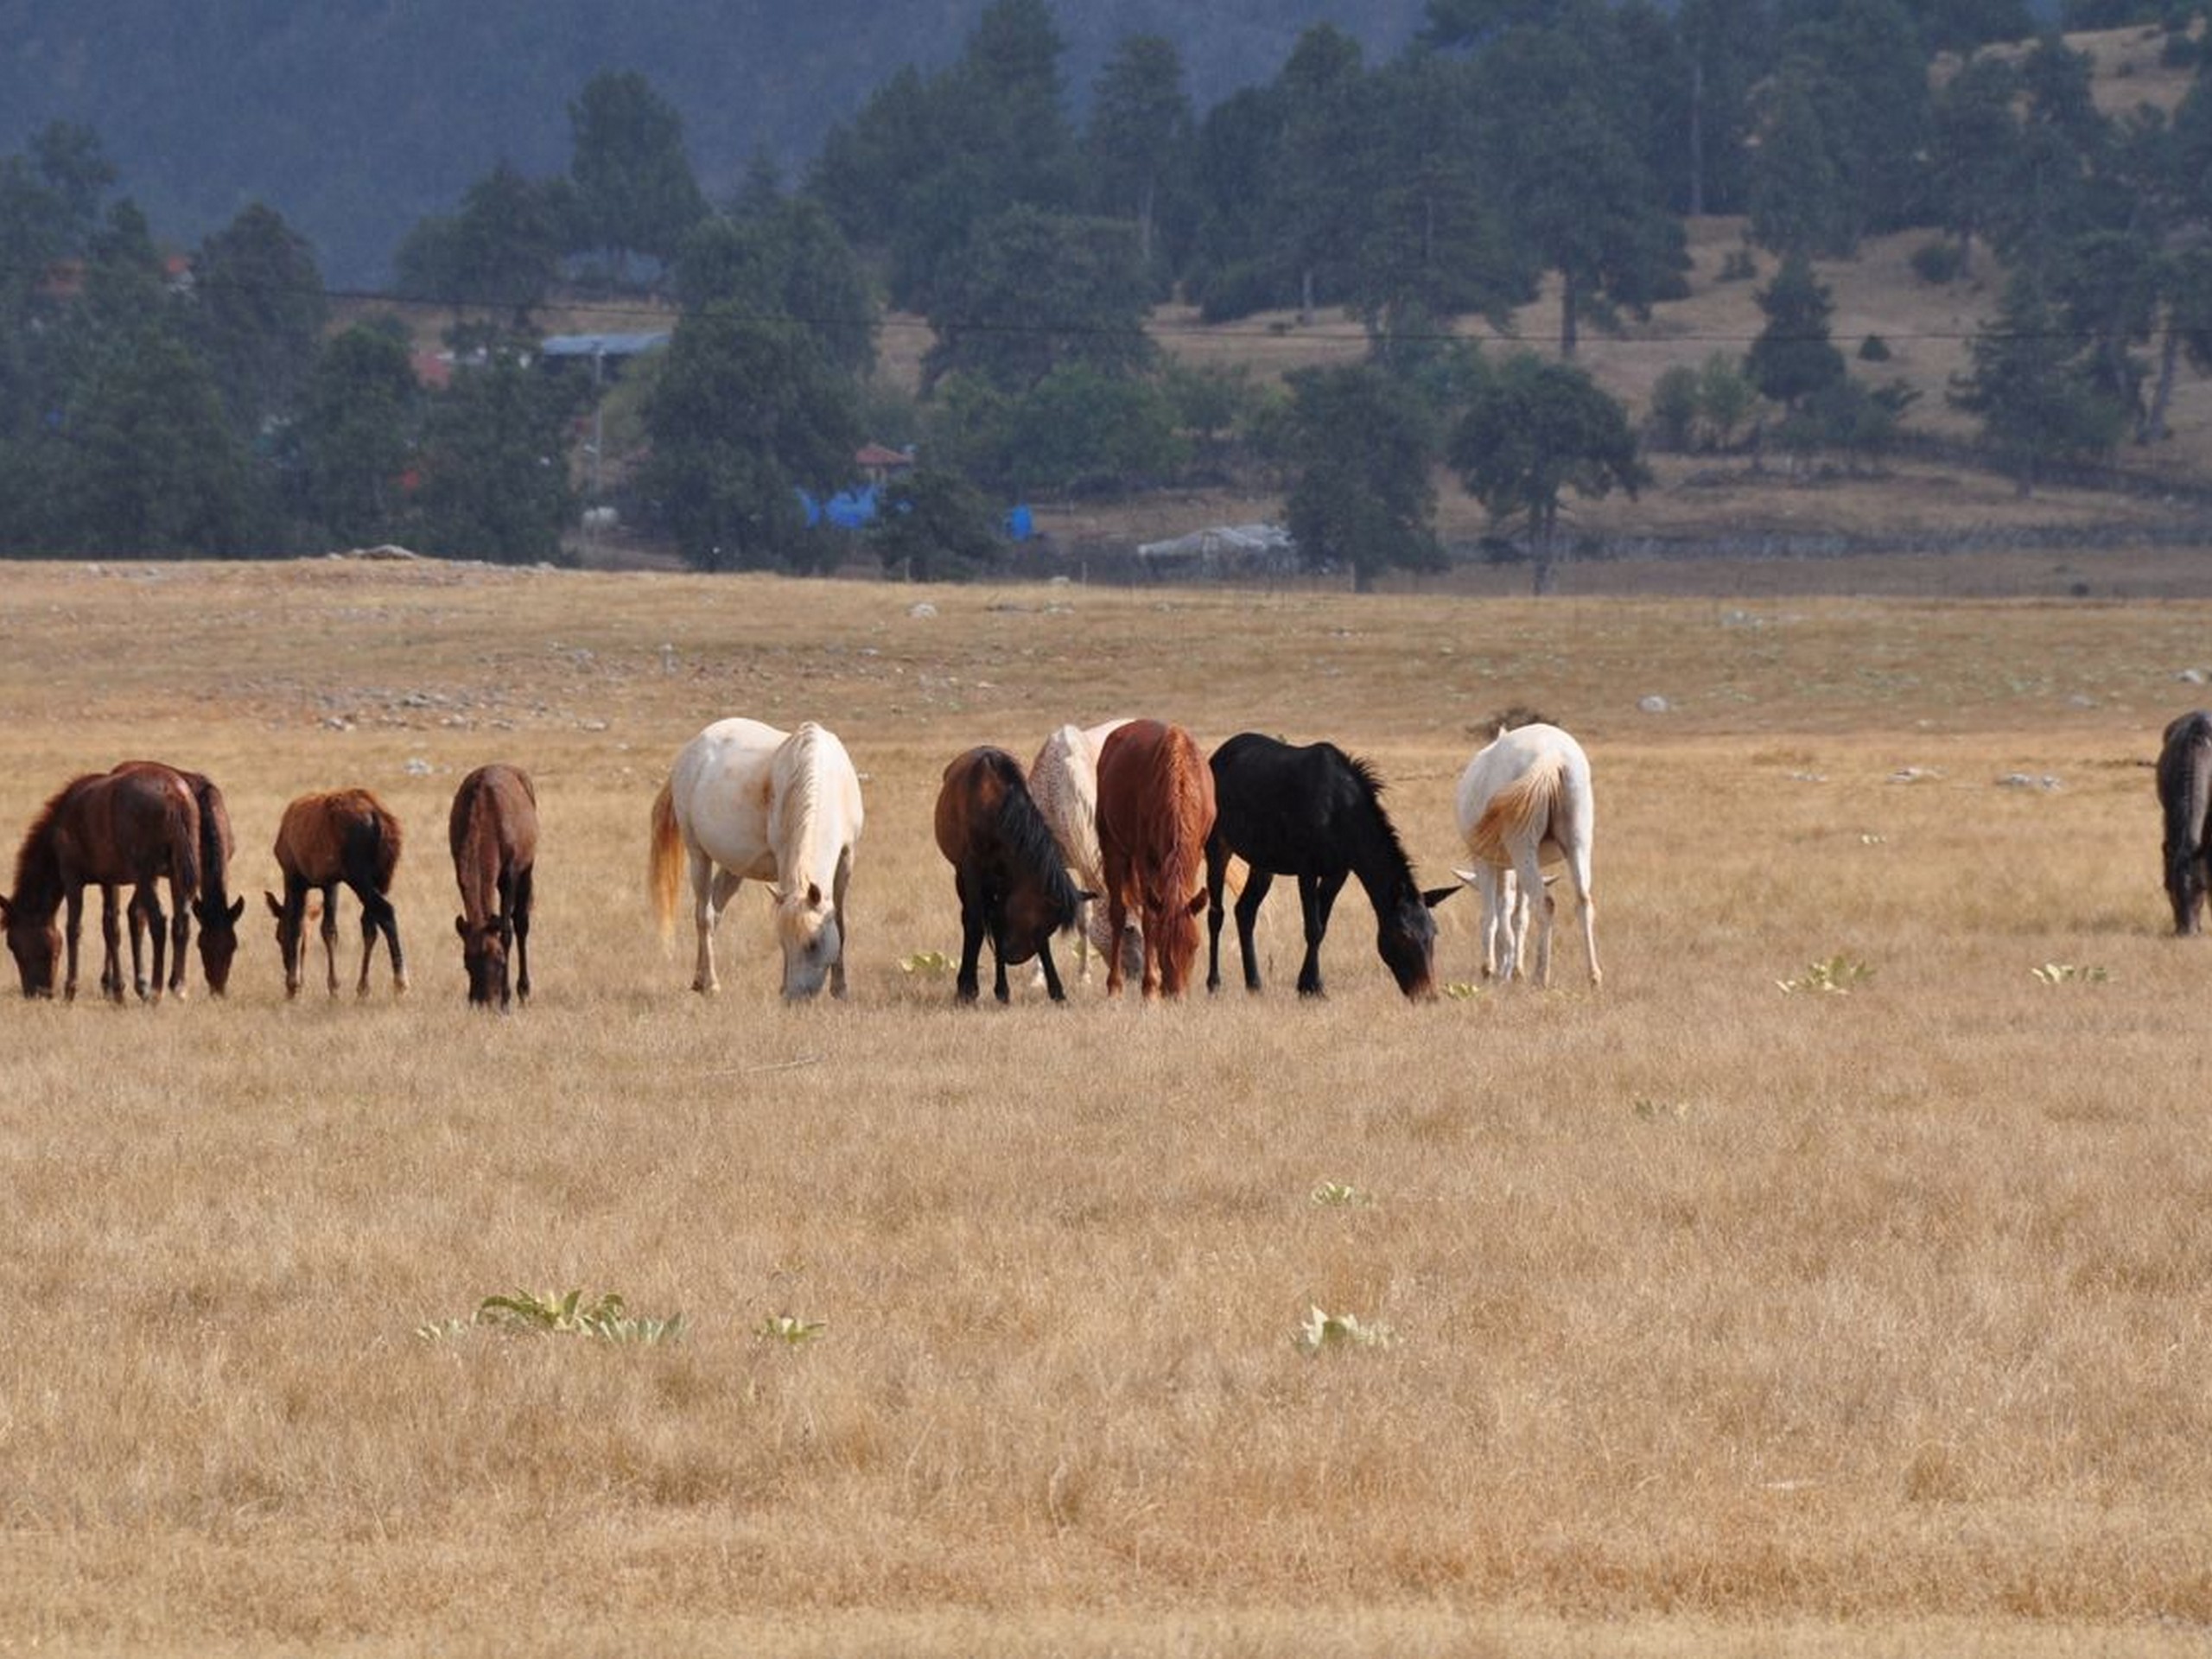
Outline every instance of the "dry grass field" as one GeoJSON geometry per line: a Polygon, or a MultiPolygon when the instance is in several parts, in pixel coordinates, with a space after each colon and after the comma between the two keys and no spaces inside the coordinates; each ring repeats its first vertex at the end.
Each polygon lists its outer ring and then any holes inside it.
{"type": "MultiPolygon", "coordinates": [[[[2147,760],[2212,656],[2207,601],[1433,596],[914,588],[324,561],[272,566],[8,565],[0,592],[0,833],[9,842],[67,776],[145,753],[208,770],[228,791],[254,920],[227,1002],[0,1004],[0,1294],[16,1331],[0,1361],[0,1653],[308,1655],[2183,1655],[2212,1644],[2212,1178],[2202,1040],[2212,944],[2168,938],[2147,760]],[[1370,754],[1425,878],[1452,861],[1452,786],[1486,710],[1535,703],[1581,734],[1597,772],[1602,993],[1563,938],[1558,986],[1402,1003],[1353,889],[1326,946],[1327,1001],[1299,1003],[1290,899],[1262,918],[1269,992],[1145,1007],[1088,987],[971,1011],[900,958],[957,946],[952,885],[927,829],[940,766],[978,741],[1029,753],[1064,719],[1156,712],[1213,741],[1250,725],[1370,754]],[[709,718],[734,712],[837,728],[866,778],[849,1002],[788,1009],[777,1001],[765,900],[742,899],[725,925],[721,998],[691,995],[687,941],[663,952],[643,893],[645,808],[675,749],[709,718]],[[258,896],[282,802],[341,782],[378,789],[410,828],[396,893],[415,989],[287,1003],[258,896]],[[442,823],[459,776],[493,758],[534,771],[544,812],[534,1006],[504,1020],[466,1009],[442,823]],[[684,1317],[680,1340],[628,1344],[437,1325],[511,1291],[618,1293],[637,1315],[684,1317]],[[1300,1351],[1313,1309],[1391,1338],[1300,1351]],[[1872,972],[1846,992],[1778,988],[1838,957],[1872,972]]],[[[1473,909],[1442,909],[1441,977],[1474,979],[1473,909]]]]}

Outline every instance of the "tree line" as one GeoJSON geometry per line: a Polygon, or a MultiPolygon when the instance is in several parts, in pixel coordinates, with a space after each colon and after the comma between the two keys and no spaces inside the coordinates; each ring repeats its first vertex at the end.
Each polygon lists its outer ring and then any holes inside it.
{"type": "MultiPolygon", "coordinates": [[[[1952,395],[2024,490],[2050,460],[2160,440],[2176,376],[2212,365],[2212,111],[2194,6],[2150,18],[2196,79],[2176,111],[2108,117],[2090,99],[2090,64],[2008,0],[1432,0],[1414,47],[1379,64],[1332,26],[1309,29],[1271,79],[1197,111],[1173,43],[1138,35],[1112,53],[1076,121],[1046,0],[993,0],[951,65],[885,80],[789,185],[765,161],[721,204],[698,188],[677,110],[636,73],[597,75],[570,104],[569,170],[537,179],[503,164],[408,233],[395,257],[397,295],[453,308],[451,385],[423,389],[396,324],[332,331],[311,252],[274,212],[253,207],[171,270],[87,130],[56,126],[1,163],[0,543],[14,550],[232,551],[391,539],[483,557],[551,557],[577,505],[566,459],[590,380],[535,363],[536,315],[555,292],[658,292],[677,308],[669,348],[634,365],[607,408],[642,458],[619,473],[626,505],[702,568],[815,569],[850,551],[804,505],[847,484],[863,437],[913,445],[923,461],[887,488],[869,534],[880,557],[917,575],[955,575],[995,558],[995,506],[1021,495],[1129,489],[1257,467],[1281,483],[1300,556],[1355,573],[1438,564],[1433,476],[1446,467],[1549,565],[1563,494],[1640,486],[1644,445],[1877,451],[1904,419],[1911,394],[1880,379],[1878,340],[1845,361],[1812,260],[1848,257],[1865,236],[1919,226],[1923,279],[1959,281],[1994,259],[2005,284],[1952,395]],[[1731,263],[1756,289],[1765,328],[1747,353],[1679,365],[1660,380],[1641,432],[1579,364],[1583,340],[1684,290],[1686,215],[1741,213],[1747,241],[1731,263]],[[1293,373],[1281,387],[1167,359],[1145,331],[1156,304],[1179,295],[1219,323],[1286,308],[1357,318],[1369,342],[1363,362],[1293,373]],[[1515,312],[1551,279],[1556,351],[1484,354],[1452,335],[1455,320],[1515,312]],[[874,372],[884,306],[927,320],[918,395],[874,372]]],[[[2086,0],[2066,20],[2087,25],[2137,17],[2086,0]]]]}

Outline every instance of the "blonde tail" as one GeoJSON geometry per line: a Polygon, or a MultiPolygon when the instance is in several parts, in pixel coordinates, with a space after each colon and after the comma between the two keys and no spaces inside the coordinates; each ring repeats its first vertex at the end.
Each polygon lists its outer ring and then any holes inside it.
{"type": "Polygon", "coordinates": [[[672,938],[683,862],[681,839],[673,810],[672,782],[664,783],[653,801],[651,814],[648,885],[660,934],[664,944],[672,938]]]}
{"type": "Polygon", "coordinates": [[[1555,756],[1545,760],[1497,793],[1485,807],[1468,838],[1469,849],[1478,860],[1508,868],[1514,863],[1513,847],[1516,842],[1531,838],[1539,843],[1548,830],[1561,790],[1564,760],[1555,756]]]}

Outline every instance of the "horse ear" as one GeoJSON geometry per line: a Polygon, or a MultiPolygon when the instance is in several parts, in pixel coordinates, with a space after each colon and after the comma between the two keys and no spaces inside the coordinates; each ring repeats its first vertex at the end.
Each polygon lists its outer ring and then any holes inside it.
{"type": "Polygon", "coordinates": [[[1100,896],[1096,893],[1087,889],[1078,889],[1076,897],[1078,903],[1086,903],[1095,901],[1100,896]]]}
{"type": "Polygon", "coordinates": [[[810,882],[807,890],[806,903],[810,908],[819,907],[823,901],[821,891],[817,883],[810,882]]]}
{"type": "Polygon", "coordinates": [[[1207,893],[1202,889],[1194,895],[1186,906],[1186,913],[1195,917],[1205,912],[1207,904],[1207,893]]]}
{"type": "Polygon", "coordinates": [[[467,936],[467,928],[465,916],[456,915],[454,921],[456,934],[465,941],[467,936]]]}
{"type": "Polygon", "coordinates": [[[284,916],[284,910],[283,906],[274,895],[264,890],[264,899],[271,914],[281,920],[284,916]]]}
{"type": "Polygon", "coordinates": [[[1463,889],[1459,885],[1422,891],[1421,898],[1423,905],[1432,909],[1463,889]]]}
{"type": "Polygon", "coordinates": [[[1481,873],[1478,870],[1460,868],[1453,866],[1453,873],[1463,883],[1472,885],[1478,883],[1481,878],[1481,873]]]}
{"type": "Polygon", "coordinates": [[[5,894],[0,894],[0,925],[4,925],[10,918],[11,912],[10,902],[5,894]]]}
{"type": "Polygon", "coordinates": [[[242,896],[232,903],[226,913],[228,920],[234,925],[240,919],[245,908],[245,901],[242,896]]]}

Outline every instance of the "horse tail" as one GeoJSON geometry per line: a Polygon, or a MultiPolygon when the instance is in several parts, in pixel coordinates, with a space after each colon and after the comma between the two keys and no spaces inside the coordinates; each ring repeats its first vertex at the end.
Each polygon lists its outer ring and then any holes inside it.
{"type": "Polygon", "coordinates": [[[206,830],[190,785],[187,784],[172,797],[167,819],[171,848],[171,884],[175,900],[186,912],[200,890],[202,861],[201,839],[206,830]]]}
{"type": "Polygon", "coordinates": [[[2198,855],[2203,847],[2208,810],[2212,810],[2212,716],[2200,711],[2177,720],[2170,726],[2158,769],[2159,792],[2165,818],[2165,842],[2170,862],[2178,865],[2198,855]]]}
{"type": "Polygon", "coordinates": [[[660,934],[664,943],[672,937],[678,896],[682,861],[681,838],[676,817],[671,779],[662,785],[652,805],[650,817],[648,887],[660,934]]]}
{"type": "Polygon", "coordinates": [[[1468,838],[1469,849],[1481,861],[1509,868],[1514,862],[1513,846],[1517,842],[1540,842],[1549,829],[1561,793],[1565,772],[1565,757],[1555,753],[1541,758],[1529,771],[1499,791],[1484,807],[1468,838]]]}
{"type": "Polygon", "coordinates": [[[400,820],[378,803],[371,815],[370,826],[375,886],[378,893],[388,893],[401,854],[404,837],[400,820]]]}

